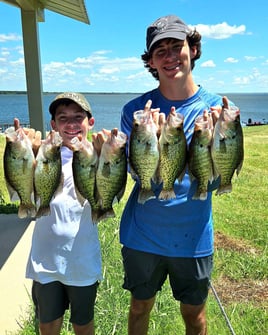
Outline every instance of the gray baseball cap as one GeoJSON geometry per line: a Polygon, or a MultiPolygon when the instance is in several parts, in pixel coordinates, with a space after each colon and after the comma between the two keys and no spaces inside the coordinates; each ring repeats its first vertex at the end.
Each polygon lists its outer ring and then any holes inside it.
{"type": "Polygon", "coordinates": [[[146,42],[147,50],[150,51],[151,47],[158,41],[167,38],[173,38],[181,40],[185,40],[186,38],[192,31],[180,18],[174,15],[168,15],[158,19],[150,25],[147,29],[147,33],[146,42]]]}
{"type": "Polygon", "coordinates": [[[92,112],[91,107],[89,103],[85,97],[81,93],[69,92],[65,92],[56,96],[52,103],[51,103],[49,107],[49,111],[53,116],[55,113],[56,109],[63,101],[67,99],[72,101],[79,105],[82,109],[91,115],[92,115],[92,112]]]}

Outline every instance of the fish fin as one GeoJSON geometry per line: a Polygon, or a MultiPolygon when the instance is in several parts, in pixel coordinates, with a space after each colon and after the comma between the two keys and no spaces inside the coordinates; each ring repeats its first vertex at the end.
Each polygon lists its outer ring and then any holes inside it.
{"type": "Polygon", "coordinates": [[[6,185],[10,199],[11,203],[12,202],[19,200],[20,200],[20,199],[17,192],[16,191],[6,180],[6,185]]]}
{"type": "Polygon", "coordinates": [[[212,182],[214,181],[218,178],[215,179],[215,177],[213,173],[213,172],[212,170],[208,180],[208,183],[210,184],[214,183],[212,182]]]}
{"type": "Polygon", "coordinates": [[[157,168],[158,169],[156,169],[154,174],[151,179],[152,179],[152,180],[156,185],[160,185],[163,181],[163,180],[161,176],[159,164],[157,168]]]}
{"type": "Polygon", "coordinates": [[[54,197],[59,194],[63,192],[64,178],[64,176],[62,172],[59,180],[59,183],[53,195],[54,197]]]}
{"type": "Polygon", "coordinates": [[[239,164],[236,170],[236,175],[238,176],[242,168],[243,163],[243,159],[239,164]]]}
{"type": "Polygon", "coordinates": [[[155,171],[157,172],[153,175],[152,180],[156,185],[160,185],[163,181],[163,180],[159,172],[160,171],[155,171]]]}
{"type": "Polygon", "coordinates": [[[99,222],[108,218],[114,218],[116,216],[114,211],[113,208],[111,208],[107,210],[100,210],[98,213],[97,218],[95,218],[94,223],[99,223],[99,222]]]}
{"type": "Polygon", "coordinates": [[[207,192],[201,192],[197,190],[193,196],[192,199],[195,200],[201,200],[203,201],[207,199],[207,192]]]}
{"type": "Polygon", "coordinates": [[[220,185],[216,192],[216,195],[220,195],[226,193],[231,193],[232,191],[232,184],[227,184],[229,185],[220,185]]]}
{"type": "Polygon", "coordinates": [[[152,190],[142,189],[141,189],[138,196],[138,203],[143,204],[147,201],[151,199],[157,198],[156,197],[152,190]]]}
{"type": "MultiPolygon", "coordinates": [[[[189,177],[191,182],[192,182],[196,179],[194,175],[192,174],[190,170],[189,171],[189,177]]],[[[178,180],[179,182],[179,177],[177,178],[178,180]]]]}
{"type": "Polygon", "coordinates": [[[22,219],[23,218],[31,217],[35,217],[36,213],[36,209],[34,205],[32,204],[20,204],[18,211],[18,217],[22,219]]]}
{"type": "Polygon", "coordinates": [[[216,180],[219,176],[220,178],[220,174],[215,165],[216,164],[213,164],[212,169],[213,179],[216,180]]]}
{"type": "Polygon", "coordinates": [[[131,166],[130,165],[130,170],[129,171],[131,176],[133,180],[139,180],[139,178],[137,174],[134,170],[134,168],[133,170],[131,166]]]}
{"type": "Polygon", "coordinates": [[[158,197],[160,200],[164,200],[175,199],[176,197],[175,193],[173,189],[169,190],[163,190],[163,188],[158,197]]]}
{"type": "Polygon", "coordinates": [[[35,217],[38,218],[43,217],[41,216],[46,216],[50,215],[51,212],[50,207],[51,206],[40,206],[38,210],[35,217]]]}
{"type": "Polygon", "coordinates": [[[126,183],[124,183],[123,186],[116,196],[115,198],[118,203],[119,203],[124,194],[126,187],[126,183]]]}
{"type": "Polygon", "coordinates": [[[86,200],[75,186],[75,191],[77,198],[78,201],[82,207],[83,207],[86,200]]]}
{"type": "Polygon", "coordinates": [[[98,219],[100,219],[100,215],[99,210],[93,210],[92,208],[91,216],[93,224],[97,224],[100,220],[98,219]]]}
{"type": "MultiPolygon", "coordinates": [[[[186,166],[182,171],[177,178],[178,182],[181,183],[185,174],[186,170],[186,166]]],[[[192,174],[193,181],[195,178],[192,174]]],[[[190,177],[191,179],[191,174],[190,177]]]]}

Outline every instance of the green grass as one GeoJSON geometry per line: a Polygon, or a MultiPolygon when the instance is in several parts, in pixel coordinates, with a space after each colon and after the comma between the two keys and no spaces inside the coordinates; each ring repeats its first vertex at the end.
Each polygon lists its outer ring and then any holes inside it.
{"type": "MultiPolygon", "coordinates": [[[[267,334],[268,324],[268,308],[267,249],[268,195],[267,191],[268,183],[268,126],[244,128],[245,148],[245,158],[242,170],[239,176],[233,178],[233,193],[220,196],[213,195],[213,209],[215,233],[215,263],[213,275],[213,284],[215,288],[236,335],[262,335],[267,334]]],[[[118,241],[120,215],[132,186],[130,179],[123,199],[115,208],[117,214],[116,218],[104,221],[99,224],[99,233],[102,246],[104,280],[99,287],[95,312],[96,335],[127,335],[127,322],[130,294],[122,289],[123,273],[121,257],[121,247],[118,241]]],[[[184,334],[184,327],[180,314],[178,304],[173,298],[167,281],[162,290],[158,295],[155,306],[151,314],[149,335],[167,335],[184,334]]],[[[207,304],[207,314],[209,330],[209,334],[229,335],[230,331],[214,296],[211,292],[207,304]]],[[[23,316],[20,323],[22,329],[15,335],[36,335],[34,325],[32,308],[29,300],[29,309],[27,317],[23,316]]],[[[62,335],[68,335],[73,334],[66,314],[62,335]]],[[[5,205],[9,203],[6,191],[4,188],[0,193],[5,200],[5,205]]],[[[0,179],[4,178],[1,170],[0,179]]],[[[2,146],[0,141],[0,151],[2,146]]]]}

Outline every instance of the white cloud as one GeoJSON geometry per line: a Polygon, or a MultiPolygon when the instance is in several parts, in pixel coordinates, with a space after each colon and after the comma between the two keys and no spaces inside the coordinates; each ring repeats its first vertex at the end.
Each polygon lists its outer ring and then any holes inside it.
{"type": "Polygon", "coordinates": [[[6,50],[2,50],[4,51],[1,51],[1,55],[6,57],[10,55],[10,52],[6,50]]]}
{"type": "Polygon", "coordinates": [[[238,60],[232,57],[229,57],[223,61],[226,63],[238,63],[238,60]]]}
{"type": "Polygon", "coordinates": [[[189,26],[193,29],[194,28],[203,36],[201,37],[205,37],[213,39],[226,39],[234,35],[240,34],[244,34],[246,30],[246,26],[245,25],[235,26],[237,25],[231,26],[229,25],[225,22],[222,23],[214,25],[209,25],[199,24],[195,26],[189,26]]]}
{"type": "Polygon", "coordinates": [[[10,64],[12,66],[18,67],[16,66],[20,65],[24,65],[24,58],[20,58],[14,61],[11,61],[10,64]]]}
{"type": "Polygon", "coordinates": [[[16,41],[22,40],[22,37],[16,34],[10,33],[8,34],[0,34],[0,42],[16,41]]]}
{"type": "Polygon", "coordinates": [[[216,67],[216,65],[213,60],[209,60],[207,61],[202,63],[201,66],[202,67],[207,68],[211,68],[216,67]]]}
{"type": "Polygon", "coordinates": [[[248,61],[255,61],[257,58],[258,57],[252,56],[244,56],[245,60],[248,61]]]}
{"type": "Polygon", "coordinates": [[[103,67],[104,68],[100,68],[99,73],[103,74],[107,74],[109,75],[113,73],[120,72],[119,68],[117,67],[112,67],[108,68],[107,66],[107,68],[103,67]]]}
{"type": "Polygon", "coordinates": [[[252,73],[244,76],[238,76],[234,78],[234,83],[238,85],[247,85],[253,82],[255,82],[257,83],[262,76],[261,75],[260,71],[256,68],[255,67],[252,71],[252,73]]]}

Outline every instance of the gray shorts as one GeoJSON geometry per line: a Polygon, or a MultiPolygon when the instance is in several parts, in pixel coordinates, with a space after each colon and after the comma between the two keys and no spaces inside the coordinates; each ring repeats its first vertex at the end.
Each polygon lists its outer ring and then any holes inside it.
{"type": "Polygon", "coordinates": [[[203,304],[207,298],[210,285],[211,274],[213,266],[213,256],[209,256],[200,258],[187,258],[167,257],[139,251],[123,247],[122,252],[123,262],[125,274],[123,287],[131,292],[134,298],[141,300],[149,299],[155,296],[156,292],[161,290],[162,286],[169,276],[170,285],[175,299],[180,301],[185,304],[196,305],[203,304]]]}
{"type": "Polygon", "coordinates": [[[36,315],[37,319],[42,323],[45,323],[53,321],[63,316],[66,309],[70,308],[71,313],[70,322],[79,325],[84,325],[90,322],[94,317],[94,308],[96,297],[98,283],[88,286],[79,287],[77,286],[67,286],[58,281],[56,281],[46,284],[42,284],[34,280],[32,288],[32,296],[35,307],[36,315]]]}

